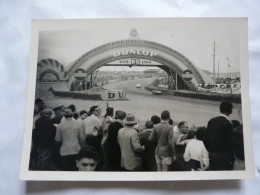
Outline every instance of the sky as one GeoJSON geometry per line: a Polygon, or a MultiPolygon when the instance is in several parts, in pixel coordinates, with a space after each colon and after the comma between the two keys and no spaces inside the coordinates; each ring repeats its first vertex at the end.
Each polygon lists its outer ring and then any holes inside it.
{"type": "MultiPolygon", "coordinates": [[[[0,114],[1,133],[0,140],[1,149],[0,154],[3,158],[0,159],[0,187],[2,194],[26,194],[30,193],[37,194],[86,194],[86,192],[98,194],[106,193],[115,194],[115,189],[118,194],[128,193],[143,194],[156,194],[160,191],[161,194],[173,194],[174,190],[178,187],[178,194],[221,194],[229,192],[231,194],[259,194],[259,186],[260,176],[257,170],[260,166],[260,147],[259,143],[260,135],[260,91],[260,78],[259,76],[260,68],[259,64],[260,60],[260,5],[259,0],[152,0],[133,0],[129,1],[121,0],[111,0],[107,1],[93,0],[46,0],[42,1],[28,0],[0,0],[0,22],[1,26],[0,35],[0,99],[1,97],[0,106],[2,110],[0,114]],[[235,181],[189,182],[175,182],[177,183],[167,182],[161,183],[155,181],[153,187],[147,182],[145,189],[140,182],[130,183],[126,183],[129,188],[125,188],[114,183],[102,183],[105,187],[99,191],[100,183],[93,187],[94,183],[84,182],[61,182],[57,183],[49,182],[26,182],[18,180],[22,148],[26,107],[30,50],[31,28],[31,21],[37,19],[71,19],[94,18],[132,18],[135,17],[244,17],[248,17],[249,33],[248,41],[249,47],[249,89],[251,108],[253,139],[256,173],[256,178],[252,180],[235,181]],[[158,190],[148,191],[151,187],[158,190]]],[[[69,58],[59,50],[60,57],[54,56],[63,63],[68,63],[72,58],[77,58],[78,52],[69,58]]],[[[213,41],[209,41],[207,48],[208,53],[202,56],[209,56],[205,59],[206,63],[211,61],[210,50],[213,41]]],[[[192,57],[178,46],[171,45],[172,48],[180,51],[192,59],[195,64],[197,64],[196,59],[192,57]]],[[[154,37],[150,37],[137,26],[138,33],[146,39],[150,38],[155,41],[154,37]]],[[[120,38],[128,38],[129,27],[121,34],[120,38]]],[[[84,51],[90,48],[82,48],[82,52],[86,52],[84,51]]],[[[103,44],[105,40],[101,40],[99,44],[103,44]]]]}
{"type": "Polygon", "coordinates": [[[240,47],[240,41],[238,23],[233,20],[223,20],[219,21],[211,20],[177,20],[169,19],[128,19],[120,20],[116,19],[104,20],[86,20],[80,25],[74,26],[67,30],[59,30],[64,28],[55,24],[55,30],[51,29],[40,32],[38,56],[38,61],[48,58],[53,58],[57,60],[65,66],[70,64],[83,54],[94,48],[109,42],[127,39],[129,38],[130,29],[134,28],[137,30],[139,39],[153,41],[167,46],[179,52],[189,58],[197,67],[213,72],[213,46],[215,40],[216,68],[217,72],[217,65],[219,62],[220,72],[238,72],[240,65],[239,57],[240,47]]]}

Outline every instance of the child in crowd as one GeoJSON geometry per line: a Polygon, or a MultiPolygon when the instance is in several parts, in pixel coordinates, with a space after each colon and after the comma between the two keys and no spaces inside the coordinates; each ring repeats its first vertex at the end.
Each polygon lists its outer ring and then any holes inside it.
{"type": "Polygon", "coordinates": [[[208,169],[209,165],[209,160],[208,153],[203,142],[204,137],[205,127],[199,127],[197,131],[193,138],[187,143],[183,157],[186,163],[185,168],[186,171],[195,170],[204,171],[208,169]]]}

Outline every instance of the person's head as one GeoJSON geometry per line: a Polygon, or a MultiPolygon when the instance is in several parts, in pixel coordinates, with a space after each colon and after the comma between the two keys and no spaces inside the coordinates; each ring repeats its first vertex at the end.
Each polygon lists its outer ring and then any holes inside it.
{"type": "Polygon", "coordinates": [[[42,111],[46,108],[45,104],[43,100],[39,98],[38,97],[35,101],[35,105],[34,110],[35,114],[36,114],[42,111]]]}
{"type": "Polygon", "coordinates": [[[161,114],[161,119],[164,121],[168,121],[170,118],[170,114],[168,110],[164,110],[161,114]]]}
{"type": "Polygon", "coordinates": [[[188,131],[188,123],[185,121],[181,121],[180,123],[179,121],[178,127],[181,133],[187,133],[188,131]]]}
{"type": "Polygon", "coordinates": [[[62,112],[61,107],[62,106],[58,106],[54,108],[53,109],[53,110],[56,116],[61,115],[62,112]]]}
{"type": "Polygon", "coordinates": [[[125,119],[126,115],[127,114],[123,111],[121,110],[117,110],[119,111],[116,111],[116,117],[115,118],[122,121],[123,120],[125,119]]]}
{"type": "Polygon", "coordinates": [[[94,106],[90,107],[89,115],[93,115],[92,114],[96,116],[98,116],[97,110],[98,108],[98,106],[94,106]]]}
{"type": "Polygon", "coordinates": [[[145,126],[146,129],[152,129],[154,126],[153,122],[151,121],[146,121],[145,126]]]}
{"type": "Polygon", "coordinates": [[[154,115],[151,117],[151,121],[152,121],[154,125],[159,124],[161,121],[160,117],[156,115],[154,115]]]}
{"type": "Polygon", "coordinates": [[[186,139],[191,139],[195,138],[196,134],[196,132],[197,130],[193,128],[194,129],[190,129],[187,131],[187,135],[186,139]]]}
{"type": "Polygon", "coordinates": [[[226,115],[228,116],[233,113],[232,112],[233,107],[232,103],[228,102],[221,102],[220,106],[219,107],[221,113],[226,115]]]}
{"type": "Polygon", "coordinates": [[[134,115],[131,113],[130,113],[126,115],[125,125],[129,127],[134,127],[137,123],[137,122],[134,115]]]}
{"type": "Polygon", "coordinates": [[[206,129],[206,127],[199,127],[197,130],[196,135],[196,139],[203,141],[205,137],[206,129]]]}
{"type": "Polygon", "coordinates": [[[87,113],[88,115],[87,111],[83,110],[82,111],[81,110],[79,114],[81,119],[83,120],[87,118],[87,113]]]}
{"type": "Polygon", "coordinates": [[[102,112],[102,108],[98,106],[96,110],[97,112],[97,116],[100,116],[102,112]]]}
{"type": "Polygon", "coordinates": [[[64,116],[66,119],[71,118],[72,118],[73,114],[74,113],[70,110],[72,109],[66,109],[64,112],[64,116]]]}
{"type": "Polygon", "coordinates": [[[49,108],[45,108],[45,110],[44,108],[40,114],[42,117],[46,117],[51,118],[52,114],[53,114],[53,110],[49,108]]]}
{"type": "Polygon", "coordinates": [[[79,117],[79,114],[75,112],[74,114],[73,112],[73,117],[76,121],[79,117]]]}
{"type": "Polygon", "coordinates": [[[231,120],[233,127],[233,128],[237,128],[236,127],[240,126],[240,122],[237,120],[231,120]]]}
{"type": "Polygon", "coordinates": [[[35,103],[36,105],[40,105],[40,104],[44,103],[42,99],[41,98],[37,98],[36,100],[35,98],[35,103]]]}
{"type": "Polygon", "coordinates": [[[67,109],[66,106],[62,105],[60,106],[61,108],[61,114],[63,115],[66,109],[67,109]]]}
{"type": "Polygon", "coordinates": [[[95,150],[87,149],[81,149],[78,154],[77,157],[76,161],[76,165],[78,169],[78,171],[95,171],[97,165],[99,161],[99,157],[97,152],[95,150]]]}
{"type": "Polygon", "coordinates": [[[170,125],[173,125],[173,120],[170,118],[168,122],[170,125]]]}
{"type": "Polygon", "coordinates": [[[113,107],[107,107],[106,110],[105,118],[107,116],[113,117],[114,115],[114,111],[113,107]]]}
{"type": "Polygon", "coordinates": [[[68,106],[68,110],[69,108],[73,113],[77,110],[76,109],[75,105],[72,104],[68,106]]]}

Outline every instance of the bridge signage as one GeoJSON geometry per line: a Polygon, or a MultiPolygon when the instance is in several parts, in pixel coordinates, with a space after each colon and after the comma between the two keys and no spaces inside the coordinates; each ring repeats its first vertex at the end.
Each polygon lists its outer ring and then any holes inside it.
{"type": "Polygon", "coordinates": [[[182,77],[184,81],[191,81],[192,80],[194,75],[193,74],[190,70],[184,70],[182,74],[182,77]]]}
{"type": "Polygon", "coordinates": [[[128,58],[126,59],[117,60],[109,63],[107,64],[110,65],[141,65],[143,66],[148,65],[146,66],[154,65],[158,66],[159,65],[164,65],[160,63],[152,60],[147,59],[131,58],[132,59],[128,58]]]}
{"type": "Polygon", "coordinates": [[[80,68],[76,70],[74,74],[75,79],[80,80],[84,80],[85,79],[87,75],[85,70],[81,68],[80,68]]]}
{"type": "Polygon", "coordinates": [[[157,56],[157,52],[153,50],[139,49],[124,49],[120,50],[117,50],[113,51],[113,56],[116,57],[121,56],[132,55],[147,56],[154,57],[152,56],[157,56]]]}

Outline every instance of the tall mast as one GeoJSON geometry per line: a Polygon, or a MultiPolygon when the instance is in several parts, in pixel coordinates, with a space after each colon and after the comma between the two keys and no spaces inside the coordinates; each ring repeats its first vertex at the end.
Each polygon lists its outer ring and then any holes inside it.
{"type": "Polygon", "coordinates": [[[215,84],[215,56],[216,58],[215,51],[215,42],[214,40],[213,52],[213,56],[212,54],[213,58],[213,84],[215,84]]]}
{"type": "Polygon", "coordinates": [[[217,77],[219,80],[219,60],[218,63],[218,73],[217,77]]]}

